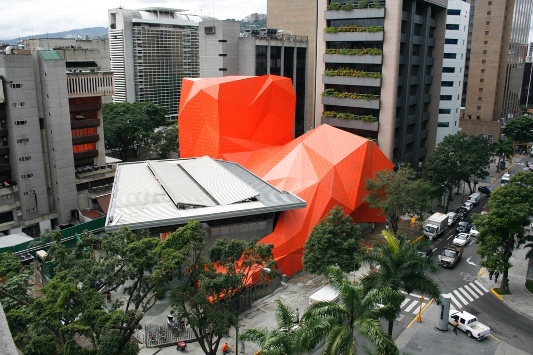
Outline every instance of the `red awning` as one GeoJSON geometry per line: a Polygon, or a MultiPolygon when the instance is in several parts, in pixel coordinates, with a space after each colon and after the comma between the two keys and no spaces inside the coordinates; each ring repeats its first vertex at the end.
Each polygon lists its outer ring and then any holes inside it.
{"type": "Polygon", "coordinates": [[[102,209],[102,210],[106,215],[108,212],[108,210],[110,202],[111,194],[107,194],[105,195],[104,195],[96,197],[97,201],[102,209]]]}

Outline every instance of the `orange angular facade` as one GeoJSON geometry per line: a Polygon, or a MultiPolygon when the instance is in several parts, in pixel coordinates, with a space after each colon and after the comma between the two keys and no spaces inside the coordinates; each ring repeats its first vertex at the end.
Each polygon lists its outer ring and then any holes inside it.
{"type": "MultiPolygon", "coordinates": [[[[221,158],[238,163],[280,190],[287,190],[299,196],[307,202],[307,208],[282,212],[273,233],[264,238],[262,242],[275,244],[274,255],[283,273],[291,276],[302,269],[302,259],[305,243],[313,228],[335,205],[339,205],[357,222],[381,222],[385,219],[378,215],[378,211],[370,208],[362,199],[366,195],[365,178],[372,178],[375,172],[385,169],[392,169],[393,165],[380,150],[374,142],[327,125],[322,125],[298,138],[287,142],[285,134],[288,130],[284,123],[279,127],[280,143],[267,146],[268,142],[277,142],[272,136],[276,133],[275,126],[263,122],[270,117],[267,109],[255,115],[267,115],[263,117],[254,117],[252,121],[260,123],[259,128],[243,130],[239,126],[229,134],[234,141],[245,142],[247,144],[231,145],[219,144],[214,148],[209,149],[209,142],[197,142],[205,129],[198,128],[196,122],[202,120],[204,113],[204,106],[194,93],[201,92],[188,87],[186,96],[182,95],[179,120],[180,148],[182,158],[208,155],[214,158],[221,158]],[[255,136],[264,139],[254,143],[255,136]],[[184,151],[182,147],[184,141],[187,147],[184,151]],[[197,102],[193,105],[189,106],[191,100],[197,102]],[[195,114],[194,107],[199,110],[195,114]]],[[[237,87],[243,87],[241,80],[252,80],[257,78],[227,77],[218,79],[195,79],[191,86],[205,80],[209,81],[217,80],[223,81],[223,85],[230,85],[234,82],[237,87]]],[[[238,126],[242,117],[237,118],[233,115],[221,116],[219,111],[217,118],[220,122],[224,121],[225,130],[238,126]]],[[[211,142],[221,142],[212,129],[209,134],[204,136],[211,142]]],[[[276,80],[262,80],[267,84],[276,85],[276,80]]],[[[291,131],[294,119],[294,105],[290,121],[291,131]]],[[[287,95],[294,98],[294,93],[287,90],[287,95]]],[[[207,98],[207,105],[211,105],[211,98],[207,98]]],[[[260,92],[267,90],[263,85],[260,92]]],[[[288,122],[288,118],[280,121],[288,122]]],[[[246,95],[253,96],[253,92],[246,95]]],[[[268,76],[274,79],[278,77],[268,76]]]]}

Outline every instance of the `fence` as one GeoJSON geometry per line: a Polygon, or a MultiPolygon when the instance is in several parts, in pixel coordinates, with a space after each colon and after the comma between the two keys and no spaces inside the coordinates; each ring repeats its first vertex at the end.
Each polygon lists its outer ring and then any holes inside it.
{"type": "Polygon", "coordinates": [[[144,327],[144,334],[138,334],[144,336],[143,340],[147,347],[171,346],[176,344],[180,341],[188,342],[192,341],[196,338],[191,328],[187,327],[183,328],[166,326],[149,325],[144,327]]]}

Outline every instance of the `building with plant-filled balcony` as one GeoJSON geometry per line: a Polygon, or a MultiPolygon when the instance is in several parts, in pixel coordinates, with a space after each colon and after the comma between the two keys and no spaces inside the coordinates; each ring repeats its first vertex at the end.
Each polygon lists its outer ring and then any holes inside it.
{"type": "Polygon", "coordinates": [[[328,124],[358,135],[376,140],[380,148],[388,158],[395,162],[407,162],[416,168],[420,167],[434,147],[437,126],[447,0],[429,0],[365,0],[341,2],[337,0],[328,0],[318,2],[317,35],[317,53],[315,125],[328,124]]]}

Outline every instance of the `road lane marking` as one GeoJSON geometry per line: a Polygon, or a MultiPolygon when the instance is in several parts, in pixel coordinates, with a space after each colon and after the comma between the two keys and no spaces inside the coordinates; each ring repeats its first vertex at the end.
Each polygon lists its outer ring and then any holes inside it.
{"type": "Polygon", "coordinates": [[[473,302],[474,300],[470,295],[469,293],[462,289],[464,288],[460,287],[458,290],[466,296],[466,298],[468,298],[470,302],[473,302]]]}
{"type": "Polygon", "coordinates": [[[407,303],[412,300],[408,298],[407,298],[401,303],[400,308],[403,308],[405,305],[407,303]]]}
{"type": "Polygon", "coordinates": [[[476,292],[473,291],[469,286],[470,285],[464,285],[463,287],[467,290],[468,290],[469,293],[477,299],[478,297],[479,299],[479,297],[476,292]]]}
{"type": "Polygon", "coordinates": [[[474,283],[470,282],[472,283],[469,284],[472,289],[476,291],[479,295],[483,296],[485,293],[479,290],[474,283]]]}
{"type": "Polygon", "coordinates": [[[415,306],[419,303],[418,299],[417,301],[413,301],[406,309],[403,310],[407,312],[408,312],[415,306]]]}
{"type": "Polygon", "coordinates": [[[469,263],[471,265],[478,266],[476,264],[470,261],[470,256],[468,259],[467,257],[467,261],[466,259],[467,263],[469,263]]]}
{"type": "Polygon", "coordinates": [[[459,290],[454,290],[453,293],[455,293],[455,294],[460,301],[465,305],[469,304],[468,303],[462,296],[458,291],[459,290]]]}
{"type": "Polygon", "coordinates": [[[477,280],[473,281],[483,290],[486,292],[490,292],[489,291],[486,287],[477,280]]]}

